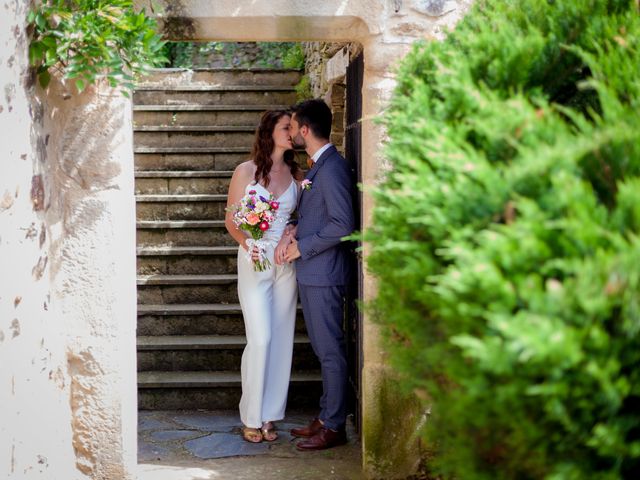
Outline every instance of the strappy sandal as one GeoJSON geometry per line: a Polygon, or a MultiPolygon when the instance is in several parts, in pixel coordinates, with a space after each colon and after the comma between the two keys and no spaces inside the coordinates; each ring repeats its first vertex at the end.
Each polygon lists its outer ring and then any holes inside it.
{"type": "Polygon", "coordinates": [[[273,422],[265,422],[260,430],[262,435],[263,440],[270,442],[277,440],[278,436],[277,431],[276,433],[276,428],[273,422]]]}
{"type": "Polygon", "coordinates": [[[259,443],[263,441],[263,436],[262,429],[247,427],[242,427],[242,439],[250,443],[259,443]]]}

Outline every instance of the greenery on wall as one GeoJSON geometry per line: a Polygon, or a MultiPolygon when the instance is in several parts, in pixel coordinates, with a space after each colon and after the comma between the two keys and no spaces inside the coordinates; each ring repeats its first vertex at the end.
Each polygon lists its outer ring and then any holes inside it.
{"type": "Polygon", "coordinates": [[[228,68],[277,68],[300,69],[304,68],[305,57],[301,44],[289,42],[208,42],[201,43],[191,42],[170,42],[165,45],[163,52],[167,59],[164,67],[181,68],[207,68],[213,65],[228,68]]]}
{"type": "Polygon", "coordinates": [[[372,306],[384,332],[391,358],[407,388],[433,409],[426,428],[428,443],[438,452],[434,467],[443,478],[495,480],[506,479],[634,479],[640,469],[640,17],[636,0],[514,1],[478,0],[471,12],[443,42],[418,43],[399,68],[397,89],[385,119],[389,136],[386,152],[391,168],[375,192],[376,205],[371,229],[366,234],[371,250],[367,266],[378,279],[378,295],[372,306]]]}
{"type": "Polygon", "coordinates": [[[47,0],[29,12],[28,21],[34,30],[29,52],[31,66],[36,67],[41,85],[45,88],[49,82],[52,69],[59,70],[63,77],[74,81],[79,91],[100,78],[106,78],[112,86],[123,86],[125,96],[133,86],[134,76],[166,61],[162,53],[164,43],[158,34],[156,21],[146,16],[144,12],[136,12],[132,0],[112,0],[105,2],[98,0],[47,0]]]}

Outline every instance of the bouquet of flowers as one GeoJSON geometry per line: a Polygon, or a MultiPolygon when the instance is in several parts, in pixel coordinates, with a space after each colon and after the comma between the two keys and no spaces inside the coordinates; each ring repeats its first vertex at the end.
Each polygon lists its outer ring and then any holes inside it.
{"type": "Polygon", "coordinates": [[[247,240],[248,254],[249,261],[253,262],[254,271],[264,271],[271,267],[271,263],[266,256],[266,246],[262,240],[264,233],[268,230],[275,219],[275,212],[279,209],[279,204],[271,194],[268,199],[261,195],[257,195],[256,190],[250,190],[247,195],[243,196],[238,203],[230,208],[233,213],[233,222],[239,229],[244,230],[250,233],[251,238],[247,240]],[[252,259],[252,250],[257,247],[259,257],[256,261],[252,259]]]}

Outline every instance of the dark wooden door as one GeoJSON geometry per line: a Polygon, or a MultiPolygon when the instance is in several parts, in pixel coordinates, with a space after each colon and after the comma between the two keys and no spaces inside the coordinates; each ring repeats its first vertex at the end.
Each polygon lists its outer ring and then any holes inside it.
{"type": "MultiPolygon", "coordinates": [[[[348,289],[345,321],[349,378],[349,411],[355,415],[356,430],[361,433],[361,402],[362,334],[362,315],[360,310],[357,306],[357,300],[362,298],[363,274],[361,255],[358,250],[359,242],[353,242],[352,268],[353,276],[348,289]]],[[[362,52],[352,60],[347,68],[345,150],[345,156],[352,166],[354,182],[361,184],[362,180],[361,161],[361,129],[363,72],[364,66],[362,52]]],[[[362,226],[361,212],[362,194],[356,185],[354,189],[354,205],[357,230],[361,230],[362,226]]]]}

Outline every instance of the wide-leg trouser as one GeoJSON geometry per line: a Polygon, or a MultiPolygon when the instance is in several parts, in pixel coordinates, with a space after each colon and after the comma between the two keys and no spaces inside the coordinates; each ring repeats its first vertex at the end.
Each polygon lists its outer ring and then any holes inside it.
{"type": "Polygon", "coordinates": [[[247,427],[260,428],[265,421],[275,421],[284,418],[291,371],[297,297],[297,289],[294,264],[276,265],[271,254],[272,267],[264,272],[255,272],[252,265],[246,259],[244,252],[241,247],[238,253],[238,292],[244,320],[247,343],[243,353],[241,365],[242,395],[239,407],[241,420],[247,427]]]}

